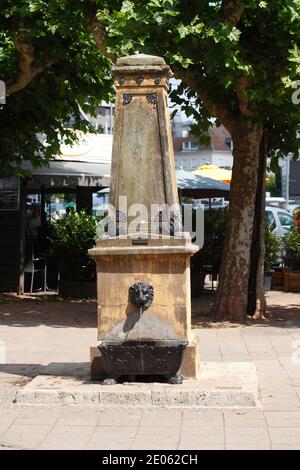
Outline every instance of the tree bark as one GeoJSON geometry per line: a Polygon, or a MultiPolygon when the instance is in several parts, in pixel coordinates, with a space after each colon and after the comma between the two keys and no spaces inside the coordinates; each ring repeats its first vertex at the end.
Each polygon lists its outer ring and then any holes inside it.
{"type": "Polygon", "coordinates": [[[260,148],[259,163],[257,187],[256,191],[255,214],[253,226],[253,231],[251,252],[250,261],[250,272],[248,290],[248,305],[247,314],[255,319],[265,319],[266,303],[264,285],[264,270],[265,248],[265,185],[267,154],[267,144],[266,135],[264,134],[261,140],[260,148]]]}
{"type": "Polygon", "coordinates": [[[212,308],[212,314],[216,320],[235,320],[240,321],[246,319],[248,308],[248,288],[250,271],[252,240],[258,179],[260,156],[260,148],[263,131],[262,125],[243,118],[239,123],[235,122],[230,129],[233,138],[234,146],[233,156],[234,160],[232,174],[230,201],[227,228],[224,251],[220,273],[220,279],[215,302],[212,308]]]}

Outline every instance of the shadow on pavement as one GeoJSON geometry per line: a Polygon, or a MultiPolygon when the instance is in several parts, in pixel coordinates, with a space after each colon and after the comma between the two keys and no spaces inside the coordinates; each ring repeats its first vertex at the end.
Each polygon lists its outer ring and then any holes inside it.
{"type": "Polygon", "coordinates": [[[69,376],[81,378],[89,376],[90,370],[90,366],[88,362],[76,363],[71,362],[71,363],[52,362],[47,365],[37,364],[0,364],[0,371],[3,375],[3,378],[7,378],[8,375],[14,375],[22,377],[27,376],[25,377],[33,378],[39,374],[59,376],[69,376]]]}

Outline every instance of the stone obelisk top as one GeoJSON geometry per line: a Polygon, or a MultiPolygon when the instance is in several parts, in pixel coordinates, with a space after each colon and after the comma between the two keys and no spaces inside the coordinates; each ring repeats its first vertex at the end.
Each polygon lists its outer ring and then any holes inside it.
{"type": "MultiPolygon", "coordinates": [[[[136,55],[127,56],[117,59],[116,66],[114,66],[112,70],[115,75],[116,79],[116,86],[123,84],[123,75],[133,75],[138,73],[145,74],[157,75],[156,81],[159,86],[158,78],[167,80],[172,77],[172,73],[170,67],[167,65],[162,57],[143,54],[134,54],[136,55]]],[[[151,84],[147,83],[149,85],[151,84]]]]}
{"type": "Polygon", "coordinates": [[[162,57],[145,54],[135,54],[133,55],[127,56],[117,59],[116,66],[149,66],[161,66],[169,68],[166,64],[164,59],[162,57]]]}
{"type": "Polygon", "coordinates": [[[115,119],[111,176],[110,204],[122,212],[119,203],[121,196],[126,196],[128,208],[135,204],[144,204],[150,217],[152,204],[173,206],[178,204],[178,199],[175,168],[171,128],[167,94],[169,88],[168,81],[172,74],[170,68],[165,62],[163,58],[149,55],[139,54],[118,59],[113,71],[115,78],[116,96],[115,119]]]}

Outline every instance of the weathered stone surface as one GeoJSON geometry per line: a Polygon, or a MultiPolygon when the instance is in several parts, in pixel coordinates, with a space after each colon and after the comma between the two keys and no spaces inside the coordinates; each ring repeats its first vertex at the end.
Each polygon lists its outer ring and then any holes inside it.
{"type": "Polygon", "coordinates": [[[258,398],[258,386],[256,370],[253,363],[203,363],[201,367],[201,380],[185,380],[182,385],[171,385],[163,383],[127,383],[107,386],[94,382],[90,382],[81,378],[43,375],[38,376],[17,392],[16,402],[22,404],[63,404],[108,406],[141,407],[174,407],[179,408],[183,407],[202,408],[248,408],[259,407],[258,398]]]}
{"type": "Polygon", "coordinates": [[[188,346],[184,350],[180,369],[179,374],[186,378],[192,378],[199,379],[200,367],[199,346],[198,341],[195,337],[194,339],[191,333],[190,338],[188,346]]]}
{"type": "MultiPolygon", "coordinates": [[[[123,208],[119,206],[119,196],[127,196],[127,208],[136,204],[143,204],[147,209],[150,219],[151,209],[151,204],[166,204],[170,207],[178,204],[178,199],[170,119],[167,101],[168,81],[170,70],[161,57],[138,55],[118,59],[117,64],[114,68],[116,93],[114,136],[112,158],[110,204],[115,208],[122,211],[123,208]]],[[[135,219],[134,215],[128,219],[135,219]]]]}
{"type": "Polygon", "coordinates": [[[185,339],[189,337],[190,329],[190,274],[187,254],[181,254],[149,255],[142,254],[134,256],[125,255],[111,256],[103,256],[97,265],[98,300],[99,304],[98,311],[98,340],[139,340],[185,339]],[[140,314],[138,307],[132,304],[129,298],[129,287],[138,282],[146,282],[152,285],[154,290],[154,299],[148,310],[140,314]]]}
{"type": "Polygon", "coordinates": [[[145,54],[134,54],[136,55],[127,56],[117,59],[117,66],[144,66],[155,65],[162,66],[166,65],[165,61],[162,57],[149,55],[145,54]]]}
{"type": "MultiPolygon", "coordinates": [[[[190,234],[184,234],[179,238],[181,218],[178,197],[168,101],[168,81],[172,73],[162,57],[137,55],[119,58],[114,69],[116,93],[115,120],[112,159],[109,215],[119,230],[118,234],[108,231],[108,235],[98,240],[95,248],[88,252],[97,262],[98,320],[98,338],[100,342],[151,341],[180,341],[185,344],[190,341],[191,317],[190,284],[190,270],[189,259],[199,249],[191,243],[190,234]],[[147,310],[143,311],[131,301],[129,291],[135,283],[146,283],[153,287],[153,301],[147,310]],[[172,213],[172,236],[167,237],[153,229],[153,222],[165,234],[166,224],[172,213]],[[141,214],[141,220],[138,226],[131,223],[141,214]],[[123,233],[125,216],[128,231],[123,233]],[[142,242],[137,245],[138,230],[142,242]],[[146,212],[140,213],[140,204],[146,212]],[[138,203],[139,209],[132,209],[138,203]],[[118,211],[117,215],[111,208],[118,211]]],[[[185,352],[184,369],[187,376],[197,376],[198,358],[196,342],[185,352]]],[[[91,369],[93,377],[102,375],[102,366],[98,355],[92,351],[91,369]]],[[[142,364],[148,363],[145,353],[142,364]]],[[[128,361],[133,362],[134,358],[130,354],[128,361]]],[[[137,353],[137,361],[143,355],[137,353]]]]}

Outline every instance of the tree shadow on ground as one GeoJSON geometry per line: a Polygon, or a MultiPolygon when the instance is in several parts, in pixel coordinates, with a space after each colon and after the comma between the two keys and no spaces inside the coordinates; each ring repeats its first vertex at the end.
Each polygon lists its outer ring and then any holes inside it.
{"type": "Polygon", "coordinates": [[[210,312],[212,306],[214,301],[214,293],[206,291],[201,298],[196,299],[192,299],[192,328],[234,328],[244,326],[251,326],[260,327],[270,326],[284,328],[300,328],[300,295],[294,295],[294,301],[287,305],[274,301],[270,302],[268,298],[267,307],[266,320],[257,320],[248,318],[243,322],[223,321],[225,322],[215,322],[210,312]]]}
{"type": "MultiPolygon", "coordinates": [[[[56,328],[72,327],[75,328],[97,328],[97,304],[96,300],[66,300],[51,298],[53,300],[45,299],[41,296],[30,297],[18,296],[14,294],[8,294],[6,295],[0,295],[0,325],[25,327],[27,326],[34,327],[42,325],[47,325],[56,328]]],[[[192,299],[192,328],[232,328],[242,326],[272,326],[286,328],[300,328],[300,294],[288,294],[290,299],[288,305],[284,304],[284,300],[281,299],[281,293],[277,291],[276,295],[268,299],[267,316],[267,320],[257,320],[247,319],[243,322],[214,322],[210,314],[210,310],[214,300],[214,292],[206,290],[200,298],[196,299],[192,299]]],[[[286,294],[282,293],[283,299],[286,294]]]]}
{"type": "Polygon", "coordinates": [[[97,324],[97,305],[96,301],[73,301],[69,300],[63,301],[60,300],[56,301],[24,299],[10,300],[3,301],[3,295],[0,304],[0,325],[23,327],[34,327],[42,325],[46,325],[58,328],[64,327],[83,328],[96,328],[97,324]]]}
{"type": "MultiPolygon", "coordinates": [[[[90,364],[87,362],[79,363],[62,363],[52,362],[47,365],[35,364],[0,364],[0,373],[4,375],[0,378],[11,385],[18,386],[23,386],[30,382],[39,375],[58,377],[69,377],[76,382],[79,381],[82,383],[102,383],[103,379],[95,380],[91,380],[90,375],[90,364]]],[[[165,375],[124,375],[117,378],[118,383],[167,383],[169,377],[165,375]]]]}
{"type": "Polygon", "coordinates": [[[20,364],[22,363],[14,364],[0,364],[0,373],[3,374],[1,378],[17,386],[19,379],[15,380],[15,378],[9,376],[19,376],[19,377],[32,379],[38,375],[42,374],[44,375],[63,376],[67,377],[69,376],[77,378],[81,380],[84,378],[88,378],[90,373],[90,364],[87,362],[68,362],[64,363],[60,362],[52,362],[46,365],[38,364],[20,364]]]}

